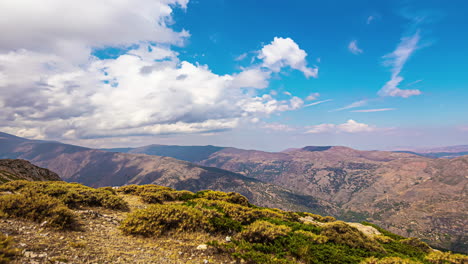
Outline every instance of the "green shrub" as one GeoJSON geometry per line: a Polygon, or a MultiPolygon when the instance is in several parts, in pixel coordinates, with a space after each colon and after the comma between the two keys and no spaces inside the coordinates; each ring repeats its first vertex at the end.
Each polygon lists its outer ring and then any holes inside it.
{"type": "Polygon", "coordinates": [[[210,200],[202,198],[197,198],[190,201],[196,204],[198,208],[212,208],[217,210],[223,213],[228,217],[244,225],[252,223],[257,220],[267,218],[284,219],[285,215],[270,209],[260,209],[252,208],[236,204],[221,200],[210,200]]]}
{"type": "Polygon", "coordinates": [[[21,218],[37,222],[46,222],[47,226],[49,226],[62,229],[74,227],[77,222],[74,213],[60,201],[49,196],[37,193],[23,193],[19,194],[0,195],[0,216],[9,218],[12,217],[21,218]]]}
{"type": "Polygon", "coordinates": [[[20,250],[14,247],[13,241],[11,237],[7,236],[0,232],[0,264],[5,264],[10,263],[11,260],[20,253],[20,250]]]}
{"type": "Polygon", "coordinates": [[[149,236],[159,236],[170,231],[174,231],[178,232],[185,231],[194,231],[205,230],[209,225],[207,219],[201,210],[194,208],[181,205],[168,204],[164,205],[154,204],[145,209],[141,209],[129,214],[120,227],[122,231],[126,234],[149,236]]]}
{"type": "Polygon", "coordinates": [[[432,250],[425,258],[428,262],[436,264],[464,264],[468,263],[468,256],[460,254],[453,254],[449,252],[433,251],[432,250]]]}
{"type": "Polygon", "coordinates": [[[212,200],[225,201],[230,203],[237,204],[248,207],[250,204],[247,198],[238,193],[232,192],[227,193],[218,191],[206,190],[204,191],[200,191],[196,193],[194,198],[203,198],[208,200],[212,200]]]}
{"type": "Polygon", "coordinates": [[[19,181],[13,181],[0,185],[0,190],[6,190],[18,193],[35,193],[47,195],[58,199],[71,208],[78,208],[81,206],[90,206],[103,207],[111,209],[124,210],[128,210],[128,205],[124,200],[113,193],[113,192],[106,188],[101,188],[97,189],[89,187],[76,183],[69,183],[56,181],[52,182],[41,182],[19,181]]]}
{"type": "Polygon", "coordinates": [[[174,189],[167,187],[151,184],[147,184],[149,185],[130,185],[122,186],[117,189],[117,191],[126,194],[138,195],[143,192],[147,192],[152,193],[150,192],[169,191],[174,191],[174,189]]]}
{"type": "Polygon", "coordinates": [[[238,237],[249,242],[258,243],[270,243],[276,239],[281,236],[285,236],[293,230],[289,227],[282,225],[275,225],[269,222],[265,221],[259,220],[246,227],[243,231],[238,234],[238,237]]]}
{"type": "Polygon", "coordinates": [[[298,215],[300,215],[302,217],[310,217],[314,219],[316,221],[324,223],[333,222],[337,219],[331,216],[323,216],[307,212],[299,212],[298,215]]]}
{"type": "Polygon", "coordinates": [[[328,237],[322,235],[318,235],[314,233],[307,231],[302,230],[298,230],[293,232],[295,233],[293,234],[305,237],[308,241],[318,244],[322,244],[327,242],[328,241],[328,237]]]}
{"type": "Polygon", "coordinates": [[[183,190],[184,191],[166,190],[163,190],[155,192],[147,191],[140,192],[139,195],[142,198],[143,202],[152,204],[157,203],[162,203],[166,201],[186,201],[192,198],[193,198],[194,194],[192,192],[183,190]]]}
{"type": "Polygon", "coordinates": [[[383,235],[376,235],[372,237],[374,238],[374,239],[383,244],[386,244],[394,241],[393,239],[387,236],[383,235]]]}
{"type": "Polygon", "coordinates": [[[180,191],[175,190],[171,188],[155,185],[127,185],[119,188],[118,191],[125,194],[129,194],[133,195],[140,196],[143,202],[151,204],[159,204],[168,201],[186,201],[193,198],[195,194],[189,191],[184,190],[180,191]]]}
{"type": "Polygon", "coordinates": [[[404,239],[399,241],[400,243],[408,245],[418,249],[425,253],[428,253],[433,250],[432,249],[429,245],[417,238],[416,238],[412,237],[414,238],[410,238],[404,239]]]}
{"type": "Polygon", "coordinates": [[[359,263],[362,264],[419,264],[422,262],[415,261],[408,259],[403,259],[399,257],[387,257],[380,259],[374,257],[370,257],[359,263]]]}
{"type": "Polygon", "coordinates": [[[322,226],[323,230],[322,229],[321,235],[328,237],[330,241],[340,244],[344,244],[349,246],[352,248],[361,248],[366,249],[372,251],[381,252],[385,252],[384,248],[378,243],[374,240],[364,234],[357,229],[341,221],[335,221],[337,222],[328,223],[322,226]]]}

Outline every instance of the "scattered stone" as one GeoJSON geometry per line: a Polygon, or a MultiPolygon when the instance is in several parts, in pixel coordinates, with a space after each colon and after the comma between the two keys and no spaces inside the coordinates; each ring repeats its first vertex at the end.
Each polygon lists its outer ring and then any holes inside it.
{"type": "Polygon", "coordinates": [[[381,233],[375,228],[371,226],[367,226],[360,223],[347,223],[347,224],[356,228],[363,233],[368,236],[372,236],[381,235],[381,233]]]}
{"type": "Polygon", "coordinates": [[[227,242],[231,242],[231,238],[232,240],[231,236],[226,236],[225,241],[227,242]]]}
{"type": "Polygon", "coordinates": [[[206,250],[208,248],[206,244],[201,244],[199,245],[198,245],[196,249],[199,250],[206,250]]]}

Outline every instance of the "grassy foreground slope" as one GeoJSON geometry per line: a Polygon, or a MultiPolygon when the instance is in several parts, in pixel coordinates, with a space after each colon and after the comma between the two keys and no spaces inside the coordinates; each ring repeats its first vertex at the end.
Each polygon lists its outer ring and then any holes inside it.
{"type": "Polygon", "coordinates": [[[0,185],[0,263],[29,263],[33,261],[41,263],[244,263],[467,263],[467,256],[435,251],[417,239],[398,236],[368,223],[348,223],[310,213],[292,212],[255,206],[239,193],[227,193],[207,190],[198,192],[182,191],[156,185],[132,185],[115,188],[91,188],[79,184],[60,182],[45,182],[13,181],[0,185]]]}

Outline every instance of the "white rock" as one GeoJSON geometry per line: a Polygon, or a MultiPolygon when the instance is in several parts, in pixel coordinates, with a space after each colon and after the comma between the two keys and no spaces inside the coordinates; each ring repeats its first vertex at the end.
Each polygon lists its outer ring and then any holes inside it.
{"type": "Polygon", "coordinates": [[[206,250],[208,248],[206,244],[200,244],[199,247],[198,245],[196,249],[199,250],[206,250]]]}

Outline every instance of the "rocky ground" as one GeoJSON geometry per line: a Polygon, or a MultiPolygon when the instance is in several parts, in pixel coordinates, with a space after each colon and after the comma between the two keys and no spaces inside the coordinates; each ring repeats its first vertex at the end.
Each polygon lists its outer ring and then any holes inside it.
{"type": "MultiPolygon", "coordinates": [[[[214,254],[213,249],[204,247],[204,243],[213,240],[213,236],[203,233],[190,233],[179,235],[174,235],[158,238],[144,238],[124,235],[118,228],[120,222],[125,216],[126,212],[122,212],[98,208],[86,208],[88,209],[75,211],[82,223],[81,230],[73,231],[60,231],[45,227],[45,223],[40,224],[17,219],[0,219],[0,231],[14,238],[17,247],[22,251],[20,256],[11,263],[57,263],[175,263],[236,263],[229,256],[221,254],[214,254]]],[[[131,210],[147,206],[134,196],[125,196],[125,200],[129,203],[131,210]]],[[[223,237],[217,237],[220,241],[226,239],[223,237]]]]}

